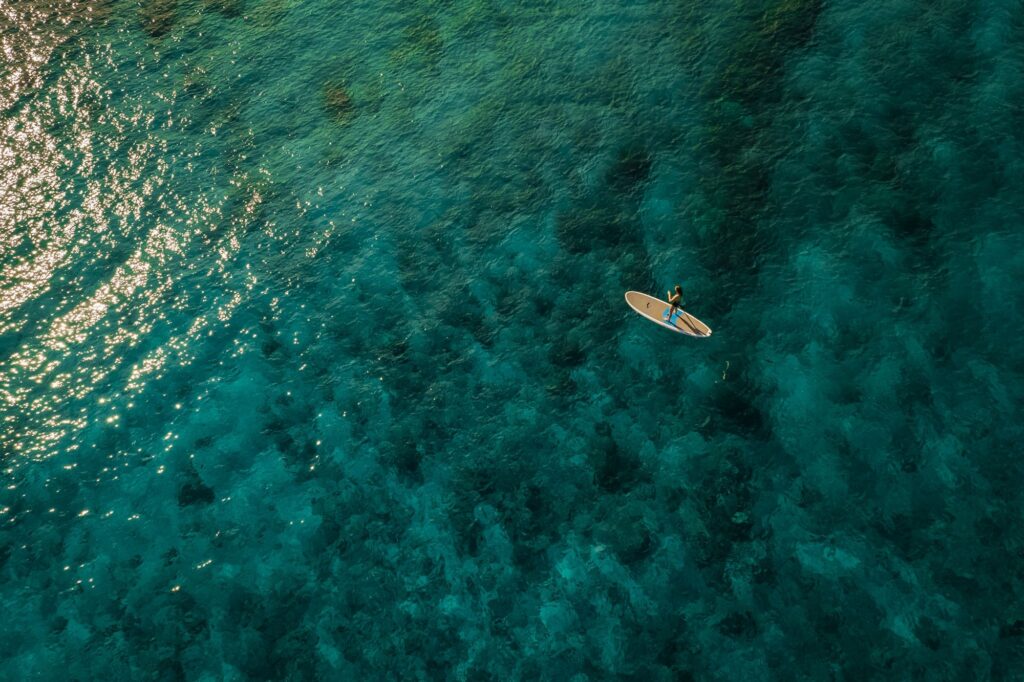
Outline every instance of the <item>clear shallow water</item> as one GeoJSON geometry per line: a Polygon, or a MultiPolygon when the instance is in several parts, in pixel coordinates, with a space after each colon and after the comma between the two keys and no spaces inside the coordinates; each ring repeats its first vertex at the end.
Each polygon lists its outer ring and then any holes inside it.
{"type": "Polygon", "coordinates": [[[1024,673],[1019,454],[1022,373],[1024,12],[1018,2],[862,3],[427,3],[156,0],[142,3],[0,2],[0,258],[0,423],[4,484],[0,497],[0,677],[54,679],[509,679],[1009,679],[1024,673]],[[717,332],[705,342],[676,338],[627,311],[622,290],[662,291],[681,278],[692,310],[717,332]]]}

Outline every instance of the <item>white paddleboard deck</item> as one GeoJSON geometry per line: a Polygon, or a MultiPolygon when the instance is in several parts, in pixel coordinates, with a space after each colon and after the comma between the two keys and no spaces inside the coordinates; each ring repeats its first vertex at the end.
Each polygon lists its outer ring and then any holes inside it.
{"type": "Polygon", "coordinates": [[[709,337],[713,332],[708,326],[692,315],[678,308],[669,321],[668,314],[671,305],[667,302],[646,294],[634,291],[627,291],[625,296],[626,301],[632,309],[647,319],[673,331],[695,337],[709,337]]]}

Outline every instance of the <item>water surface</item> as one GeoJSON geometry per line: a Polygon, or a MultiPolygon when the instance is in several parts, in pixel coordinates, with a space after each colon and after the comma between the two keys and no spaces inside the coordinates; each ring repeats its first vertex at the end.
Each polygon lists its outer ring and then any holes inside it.
{"type": "Polygon", "coordinates": [[[0,0],[0,612],[0,677],[14,679],[583,679],[712,680],[1012,679],[1024,675],[1020,441],[1024,370],[1024,189],[1024,8],[1015,1],[562,2],[262,0],[0,0]],[[627,288],[659,293],[681,281],[689,309],[716,330],[706,341],[675,336],[631,313],[621,299],[627,288]]]}

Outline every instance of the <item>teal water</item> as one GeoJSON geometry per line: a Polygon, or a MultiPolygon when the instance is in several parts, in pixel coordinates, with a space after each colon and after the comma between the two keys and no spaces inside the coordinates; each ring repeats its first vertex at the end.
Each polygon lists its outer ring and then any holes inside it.
{"type": "Polygon", "coordinates": [[[0,0],[0,614],[0,679],[98,679],[997,680],[1024,678],[1024,465],[1019,461],[1024,368],[1024,8],[1018,0],[660,2],[233,0],[0,0]],[[681,280],[690,310],[716,330],[710,340],[679,338],[629,312],[621,297],[627,288],[659,293],[681,280]]]}

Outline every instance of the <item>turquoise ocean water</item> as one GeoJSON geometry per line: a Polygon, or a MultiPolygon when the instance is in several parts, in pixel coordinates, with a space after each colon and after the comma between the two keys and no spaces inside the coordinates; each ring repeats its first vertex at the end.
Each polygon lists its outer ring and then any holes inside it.
{"type": "Polygon", "coordinates": [[[508,1],[494,0],[0,0],[0,678],[9,680],[484,679],[607,680],[998,680],[1024,677],[1024,465],[1019,461],[1024,368],[1024,6],[1017,0],[678,0],[508,1]],[[682,281],[688,309],[716,330],[706,341],[675,336],[629,312],[621,296],[628,288],[660,294],[682,281]]]}

